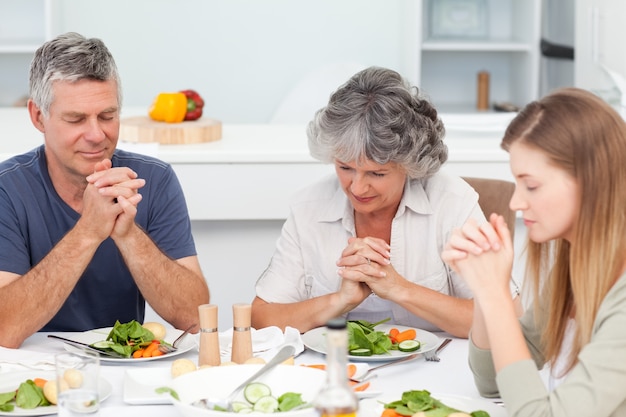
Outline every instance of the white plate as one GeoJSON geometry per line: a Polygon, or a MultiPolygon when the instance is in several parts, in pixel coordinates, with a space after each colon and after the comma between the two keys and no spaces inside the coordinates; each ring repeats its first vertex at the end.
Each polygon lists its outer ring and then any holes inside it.
{"type": "MultiPolygon", "coordinates": [[[[4,393],[17,389],[21,383],[29,379],[41,378],[48,379],[52,379],[56,377],[54,371],[33,371],[14,372],[3,374],[0,380],[0,392],[4,393]]],[[[23,409],[16,406],[13,411],[9,412],[0,411],[0,416],[38,416],[49,415],[58,413],[58,408],[55,404],[49,406],[39,407],[32,409],[23,409]]],[[[100,402],[104,401],[111,395],[113,387],[108,381],[101,377],[99,378],[99,392],[100,402]]]]}
{"type": "MultiPolygon", "coordinates": [[[[99,355],[102,362],[115,362],[136,363],[155,360],[172,357],[189,351],[197,346],[195,335],[189,333],[179,344],[178,349],[174,352],[155,357],[143,358],[117,358],[103,355],[99,355]]],[[[99,341],[105,340],[112,328],[101,328],[79,333],[73,334],[70,339],[89,344],[99,341]]],[[[181,330],[169,330],[165,340],[171,343],[184,331],[181,330]]],[[[72,352],[80,351],[81,349],[68,344],[64,344],[65,350],[72,352]]]]}
{"type": "MultiPolygon", "coordinates": [[[[403,352],[396,350],[390,350],[388,354],[375,355],[369,356],[358,356],[348,355],[349,360],[356,361],[364,361],[368,362],[387,361],[399,359],[417,353],[424,353],[434,349],[440,344],[440,338],[434,334],[424,330],[416,329],[416,338],[421,344],[420,348],[416,351],[410,352],[403,352]]],[[[326,354],[326,327],[321,327],[310,330],[302,335],[302,339],[305,346],[310,349],[319,353],[326,354]]],[[[391,328],[397,328],[400,332],[412,328],[398,325],[380,324],[375,327],[375,330],[388,333],[391,328]]]]}
{"type": "Polygon", "coordinates": [[[123,389],[123,399],[125,403],[135,405],[172,404],[171,395],[155,393],[155,389],[161,387],[171,385],[173,379],[171,376],[171,367],[163,367],[161,368],[151,368],[145,369],[139,368],[126,370],[124,378],[123,389]]]}
{"type": "MultiPolygon", "coordinates": [[[[467,397],[444,394],[431,393],[432,397],[437,399],[449,407],[455,408],[468,413],[479,410],[486,411],[492,417],[507,417],[507,413],[505,408],[490,401],[485,399],[467,397]]],[[[379,398],[375,399],[365,399],[360,402],[359,411],[359,417],[380,417],[386,403],[401,399],[402,392],[393,397],[390,397],[386,395],[384,399],[379,398]]]]}

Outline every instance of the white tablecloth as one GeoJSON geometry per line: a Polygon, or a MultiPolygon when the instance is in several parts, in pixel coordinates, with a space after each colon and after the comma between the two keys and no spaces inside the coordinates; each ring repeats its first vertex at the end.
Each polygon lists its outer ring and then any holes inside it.
{"type": "MultiPolygon", "coordinates": [[[[369,390],[383,392],[382,397],[399,399],[402,391],[428,389],[432,394],[439,393],[475,398],[481,398],[476,390],[467,361],[468,341],[461,339],[454,339],[440,355],[441,362],[427,362],[423,357],[404,363],[377,370],[377,377],[372,379],[369,390]]],[[[124,379],[126,370],[140,368],[169,368],[173,360],[179,358],[188,358],[197,363],[198,355],[197,348],[169,359],[165,358],[158,360],[134,363],[130,361],[124,363],[103,361],[101,367],[101,376],[113,385],[112,395],[102,403],[99,415],[103,417],[135,417],[139,415],[149,415],[153,417],[168,417],[181,415],[173,405],[132,405],[125,403],[123,393],[124,379]]],[[[50,361],[55,353],[64,351],[63,342],[48,338],[46,333],[38,333],[27,339],[18,351],[0,350],[0,379],[17,369],[6,362],[8,357],[19,359],[24,356],[29,356],[23,360],[28,363],[36,363],[43,367],[50,361]]],[[[325,362],[325,355],[306,349],[295,360],[296,364],[317,364],[325,362]]],[[[55,333],[72,339],[72,333],[55,333]]],[[[382,364],[382,362],[369,362],[370,367],[382,364]]],[[[197,339],[198,335],[189,335],[197,339]]]]}

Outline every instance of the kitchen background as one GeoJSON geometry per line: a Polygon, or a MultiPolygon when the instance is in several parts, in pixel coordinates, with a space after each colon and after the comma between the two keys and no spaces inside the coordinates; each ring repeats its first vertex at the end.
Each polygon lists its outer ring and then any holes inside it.
{"type": "MultiPolygon", "coordinates": [[[[476,74],[482,70],[490,71],[490,101],[520,106],[558,86],[577,85],[597,92],[619,108],[620,103],[619,74],[626,74],[626,50],[620,47],[626,4],[623,0],[183,0],[111,0],[99,3],[93,0],[0,0],[0,110],[23,100],[27,92],[28,66],[34,50],[44,41],[61,32],[72,31],[103,39],[114,55],[122,77],[125,109],[147,109],[158,92],[193,88],[206,98],[205,115],[228,124],[253,124],[306,123],[316,109],[324,105],[330,93],[356,71],[372,64],[395,69],[425,91],[444,114],[470,115],[476,123],[487,123],[494,112],[476,112],[476,74]],[[549,56],[542,55],[542,39],[553,45],[545,48],[549,56]],[[612,79],[604,66],[619,75],[612,79]]],[[[230,303],[253,300],[253,283],[267,264],[284,219],[194,221],[193,226],[203,269],[213,291],[213,300],[223,306],[220,327],[230,325],[230,303]]],[[[7,140],[17,140],[0,126],[0,152],[7,140]]],[[[516,228],[516,246],[521,248],[525,232],[522,224],[516,228]]],[[[522,278],[523,258],[516,265],[515,276],[522,278]]],[[[247,193],[246,189],[231,192],[247,193]]]]}

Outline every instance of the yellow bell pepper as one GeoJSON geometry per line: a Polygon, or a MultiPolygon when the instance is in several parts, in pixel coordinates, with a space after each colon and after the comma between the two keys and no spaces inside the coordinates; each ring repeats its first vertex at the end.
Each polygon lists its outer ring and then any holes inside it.
{"type": "Polygon", "coordinates": [[[169,123],[178,123],[184,121],[187,110],[187,98],[185,94],[180,92],[175,93],[160,93],[155,99],[149,111],[150,118],[156,121],[161,121],[169,123]]]}

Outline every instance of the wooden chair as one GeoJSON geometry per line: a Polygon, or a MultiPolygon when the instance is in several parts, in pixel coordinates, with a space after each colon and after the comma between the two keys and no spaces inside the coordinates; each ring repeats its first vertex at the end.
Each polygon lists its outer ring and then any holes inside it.
{"type": "Polygon", "coordinates": [[[515,189],[515,183],[503,180],[486,178],[462,177],[479,195],[479,204],[486,218],[489,218],[490,214],[494,212],[498,214],[503,215],[513,238],[515,229],[516,212],[509,209],[509,203],[515,189]]]}

